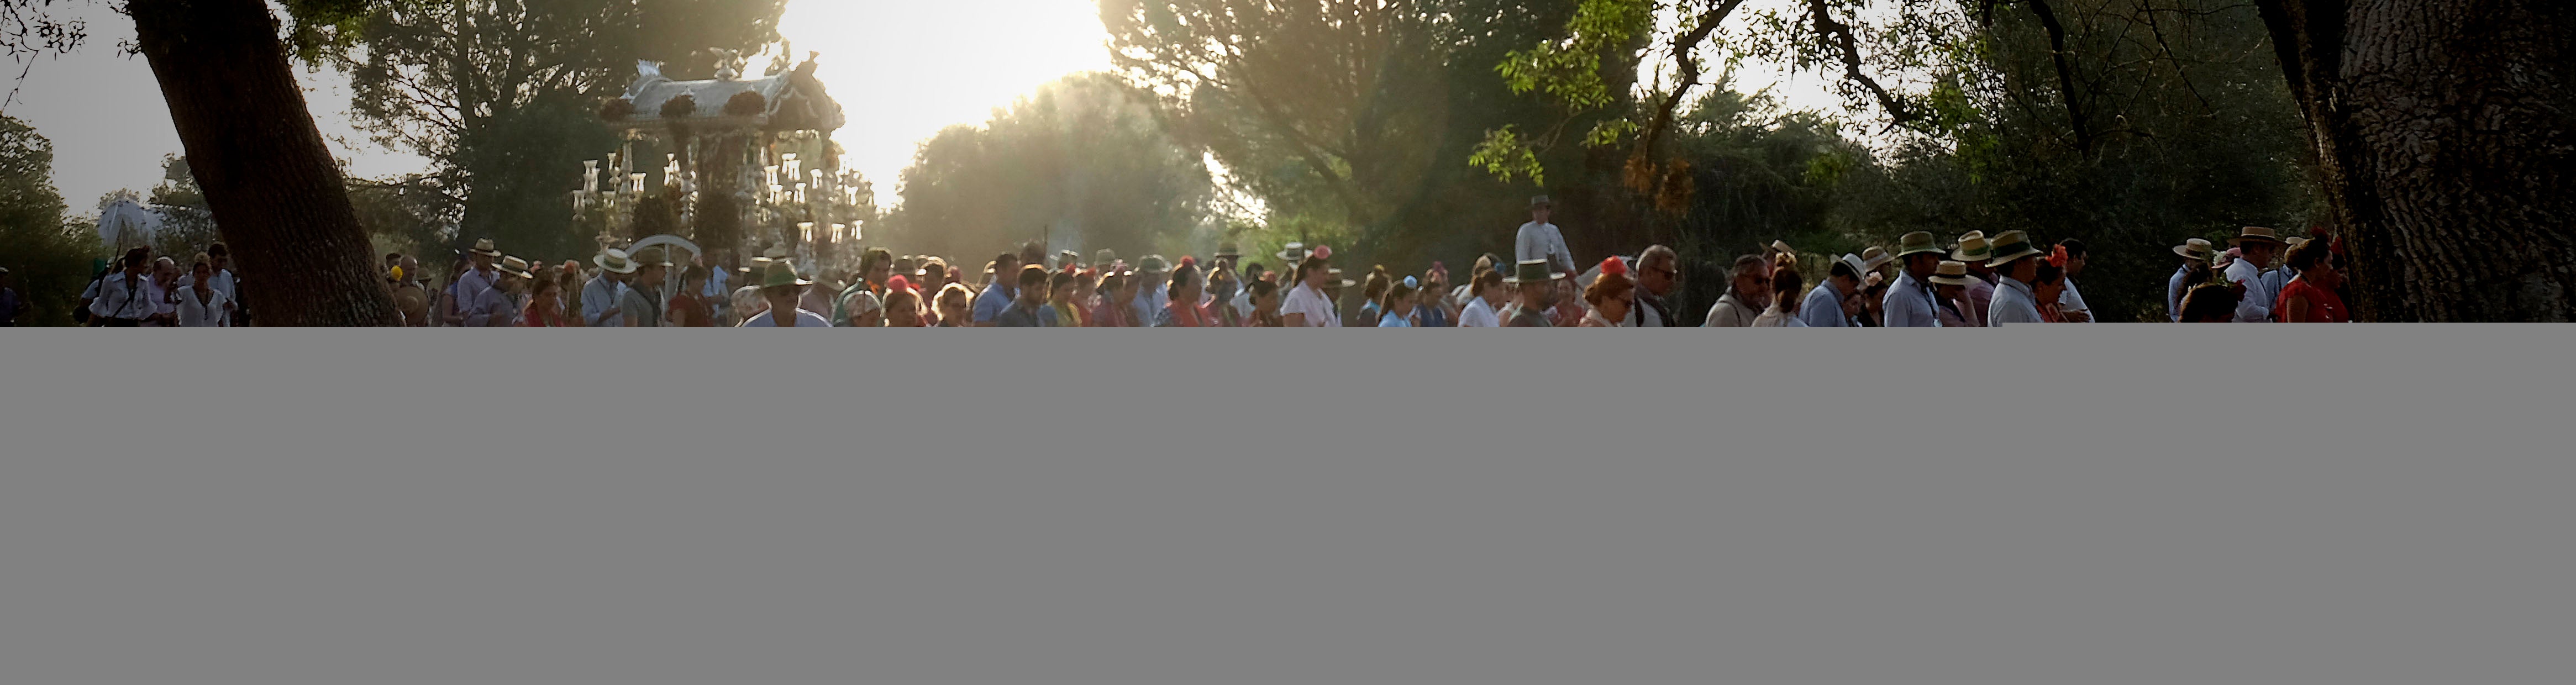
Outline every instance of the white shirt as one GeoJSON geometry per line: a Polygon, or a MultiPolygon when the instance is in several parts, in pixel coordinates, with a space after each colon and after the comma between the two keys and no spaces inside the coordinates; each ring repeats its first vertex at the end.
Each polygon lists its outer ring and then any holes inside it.
{"type": "Polygon", "coordinates": [[[110,274],[99,282],[99,290],[91,305],[91,312],[95,317],[141,320],[154,312],[149,275],[134,277],[129,285],[123,272],[110,274]]]}
{"type": "Polygon", "coordinates": [[[2007,277],[1999,279],[1987,318],[1987,326],[1998,326],[2009,323],[2038,323],[2043,321],[2036,307],[2035,295],[2029,286],[2007,277]]]}
{"type": "Polygon", "coordinates": [[[193,285],[182,286],[179,290],[176,310],[179,327],[213,327],[230,326],[225,306],[230,303],[230,298],[222,290],[214,288],[210,277],[208,290],[210,297],[201,302],[193,285]]]}
{"type": "Polygon", "coordinates": [[[1483,297],[1469,297],[1469,304],[1462,308],[1458,321],[1458,327],[1500,327],[1499,315],[1483,297]]]}
{"type": "Polygon", "coordinates": [[[1301,282],[1283,300],[1281,312],[1283,317],[1290,314],[1303,314],[1306,327],[1340,327],[1342,323],[1329,298],[1319,291],[1301,282]]]}
{"type": "Polygon", "coordinates": [[[2064,289],[2059,299],[2060,312],[2082,312],[2087,314],[2089,319],[2089,309],[2084,302],[2079,292],[2075,281],[2070,278],[2063,279],[2064,289]]]}
{"type": "MultiPolygon", "coordinates": [[[[236,279],[233,273],[226,269],[217,269],[209,278],[209,287],[223,292],[226,300],[232,302],[238,302],[238,294],[236,290],[236,279]]],[[[189,283],[184,278],[183,285],[189,283]]]]}
{"type": "MultiPolygon", "coordinates": [[[[796,323],[794,327],[804,327],[827,328],[832,326],[823,316],[800,308],[796,313],[796,323]]],[[[766,312],[747,319],[737,327],[778,327],[775,321],[775,317],[766,312]]]]}
{"type": "Polygon", "coordinates": [[[1541,224],[1532,222],[1523,224],[1519,229],[1516,238],[1516,260],[1523,261],[1545,259],[1549,261],[1551,270],[1572,274],[1579,273],[1558,227],[1552,224],[1541,224]]]}
{"type": "MultiPolygon", "coordinates": [[[[151,283],[150,287],[146,291],[153,301],[153,315],[173,315],[177,313],[178,304],[174,298],[175,292],[164,288],[164,284],[160,283],[157,279],[147,276],[151,283]]],[[[175,325],[155,322],[144,322],[143,327],[165,327],[175,325]]]]}
{"type": "Polygon", "coordinates": [[[2274,302],[2277,293],[2273,292],[2268,280],[2263,277],[2263,272],[2248,260],[2238,260],[2226,267],[2225,276],[2229,281],[2245,284],[2245,294],[2237,308],[2235,322],[2266,322],[2270,320],[2269,305],[2274,302]]]}

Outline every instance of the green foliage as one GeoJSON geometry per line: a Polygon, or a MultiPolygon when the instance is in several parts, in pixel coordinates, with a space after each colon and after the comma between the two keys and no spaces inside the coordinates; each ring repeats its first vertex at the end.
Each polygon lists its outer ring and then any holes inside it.
{"type": "Polygon", "coordinates": [[[157,254],[168,256],[183,262],[194,253],[218,239],[219,233],[201,189],[195,180],[183,156],[164,155],[164,180],[152,190],[147,205],[162,219],[153,246],[157,254]]]}
{"type": "Polygon", "coordinates": [[[1534,148],[1518,136],[1514,125],[1508,125],[1488,132],[1486,138],[1469,158],[1470,164],[1483,168],[1501,181],[1508,182],[1516,175],[1526,176],[1533,184],[1545,185],[1544,169],[1534,148]]]}
{"type": "Polygon", "coordinates": [[[881,240],[899,250],[961,257],[998,253],[1032,240],[1047,239],[1054,248],[1091,252],[1108,247],[1132,258],[1192,232],[1209,219],[1208,207],[1213,188],[1199,151],[1179,143],[1163,125],[1153,97],[1106,74],[1088,73],[1066,77],[996,113],[984,126],[951,126],[921,145],[911,166],[901,173],[903,203],[881,240]]]}
{"type": "Polygon", "coordinates": [[[1515,95],[1540,90],[1573,110],[1586,110],[1606,106],[1619,99],[1602,75],[1604,52],[1628,44],[1653,26],[1655,3],[1651,0],[1583,0],[1567,26],[1569,38],[1539,42],[1530,49],[1514,51],[1494,68],[1515,95]]]}
{"type": "Polygon", "coordinates": [[[50,181],[53,152],[51,142],[17,119],[0,116],[0,267],[8,268],[12,285],[31,306],[29,313],[16,319],[19,325],[72,325],[71,313],[94,270],[94,260],[103,259],[106,253],[91,224],[66,220],[64,203],[50,181]]]}

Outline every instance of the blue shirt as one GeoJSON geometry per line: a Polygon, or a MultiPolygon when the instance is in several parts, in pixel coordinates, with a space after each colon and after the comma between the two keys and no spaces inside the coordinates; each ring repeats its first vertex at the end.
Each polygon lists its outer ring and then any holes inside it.
{"type": "Polygon", "coordinates": [[[995,317],[996,325],[1000,327],[1059,327],[1055,308],[1042,304],[1031,307],[1023,306],[1014,301],[995,317]]]}
{"type": "Polygon", "coordinates": [[[601,317],[608,309],[618,307],[623,298],[625,285],[600,276],[590,279],[583,288],[580,298],[580,307],[583,324],[592,327],[622,327],[624,311],[619,316],[601,317]]]}
{"type": "Polygon", "coordinates": [[[992,322],[1014,303],[1015,295],[997,281],[986,288],[976,299],[973,305],[971,321],[975,323],[992,322]]]}
{"type": "Polygon", "coordinates": [[[1933,305],[1933,292],[1929,286],[1914,279],[1910,273],[1903,273],[1888,290],[1883,301],[1885,327],[1941,327],[1939,316],[1933,305]]]}
{"type": "Polygon", "coordinates": [[[1797,316],[1808,327],[1846,327],[1849,322],[1842,309],[1842,295],[1829,278],[1811,290],[1805,298],[1797,316]]]}
{"type": "Polygon", "coordinates": [[[1391,311],[1381,317],[1378,327],[1412,327],[1412,324],[1406,318],[1391,311]]]}

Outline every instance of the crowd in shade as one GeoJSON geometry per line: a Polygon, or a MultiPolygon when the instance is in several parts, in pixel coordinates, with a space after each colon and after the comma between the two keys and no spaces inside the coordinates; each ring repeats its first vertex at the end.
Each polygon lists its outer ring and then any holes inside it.
{"type": "MultiPolygon", "coordinates": [[[[683,267],[662,246],[611,250],[553,267],[505,254],[490,239],[478,239],[438,287],[413,255],[385,255],[387,281],[406,326],[431,327],[1670,327],[1681,321],[1670,301],[1682,279],[1674,249],[1659,245],[1590,262],[1572,255],[1543,195],[1515,236],[1515,258],[1481,255],[1462,280],[1437,261],[1418,274],[1374,265],[1359,282],[1347,278],[1330,246],[1290,243],[1268,262],[1248,260],[1229,242],[1206,257],[1145,255],[1131,263],[1110,250],[1049,254],[1037,243],[990,258],[977,278],[947,258],[868,249],[854,272],[826,274],[803,270],[778,246],[729,269],[694,253],[683,267]]],[[[1726,289],[1706,311],[1702,327],[1974,327],[2095,320],[2078,287],[2089,253],[2079,239],[2043,244],[2013,229],[1990,236],[1975,231],[1945,242],[1927,231],[1904,234],[1895,246],[1808,260],[1781,240],[1733,260],[1726,289]],[[1800,264],[1820,264],[1813,279],[1800,264]]],[[[2326,240],[2281,236],[2266,227],[2244,227],[2224,251],[2200,238],[2172,248],[2180,263],[2166,285],[2169,320],[2196,322],[2345,322],[2339,251],[2326,240]]],[[[185,268],[142,247],[129,250],[82,294],[85,324],[118,327],[238,326],[244,317],[225,247],[217,242],[194,256],[185,268]]],[[[25,308],[0,271],[0,312],[13,317],[25,308]]]]}

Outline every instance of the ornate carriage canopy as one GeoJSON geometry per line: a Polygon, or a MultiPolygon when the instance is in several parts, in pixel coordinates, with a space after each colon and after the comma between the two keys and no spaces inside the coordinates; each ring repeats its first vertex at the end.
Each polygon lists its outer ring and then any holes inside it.
{"type": "Polygon", "coordinates": [[[600,113],[609,122],[629,129],[706,131],[733,128],[772,132],[837,130],[845,121],[841,106],[827,95],[821,82],[813,76],[816,63],[810,59],[791,71],[754,79],[738,79],[728,68],[711,80],[673,80],[663,75],[657,62],[638,60],[638,79],[630,84],[623,95],[604,104],[600,113]]]}

